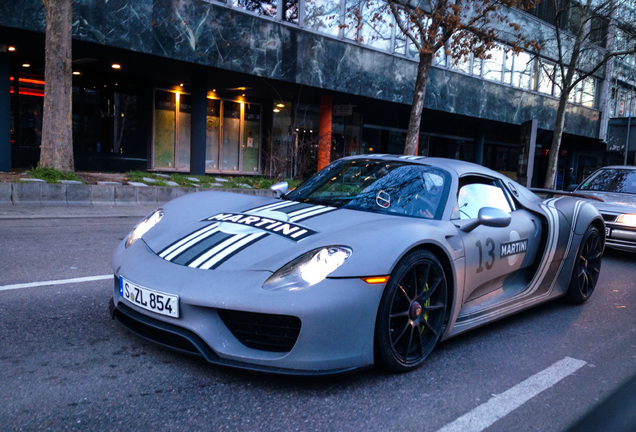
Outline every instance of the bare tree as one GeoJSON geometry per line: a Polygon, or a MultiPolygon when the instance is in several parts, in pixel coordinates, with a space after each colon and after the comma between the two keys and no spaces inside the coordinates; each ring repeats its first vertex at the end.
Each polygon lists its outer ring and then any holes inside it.
{"type": "Polygon", "coordinates": [[[565,124],[567,104],[575,90],[587,79],[595,74],[613,58],[636,53],[636,30],[633,22],[621,22],[619,15],[622,1],[618,0],[584,0],[580,2],[559,0],[546,0],[555,2],[556,15],[554,25],[557,50],[555,85],[560,89],[559,101],[544,187],[550,189],[554,187],[558,163],[558,157],[565,124]],[[625,37],[617,38],[617,32],[622,32],[625,37]]]}
{"type": "MultiPolygon", "coordinates": [[[[442,52],[451,55],[457,59],[468,57],[471,53],[478,58],[488,58],[488,52],[504,35],[510,51],[518,52],[531,46],[537,51],[539,47],[532,40],[528,40],[522,35],[520,26],[510,20],[509,8],[514,7],[524,9],[534,6],[534,0],[418,0],[376,0],[380,6],[371,21],[377,23],[386,21],[382,14],[382,4],[389,10],[401,32],[406,36],[417,50],[419,60],[405,146],[404,154],[414,155],[417,151],[421,120],[424,105],[429,72],[435,56],[442,52]]],[[[367,4],[361,7],[367,7],[373,0],[367,0],[367,4]]],[[[355,12],[360,16],[359,7],[355,12]]]]}
{"type": "Polygon", "coordinates": [[[46,22],[45,65],[45,86],[43,118],[40,163],[40,167],[48,167],[63,171],[74,171],[72,132],[72,58],[71,54],[72,36],[72,0],[42,0],[44,6],[46,22]]]}

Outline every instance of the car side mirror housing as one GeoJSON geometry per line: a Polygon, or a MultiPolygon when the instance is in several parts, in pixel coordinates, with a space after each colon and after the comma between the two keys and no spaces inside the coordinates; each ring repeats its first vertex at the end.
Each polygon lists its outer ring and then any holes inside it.
{"type": "Polygon", "coordinates": [[[481,225],[492,227],[506,227],[510,225],[511,221],[511,215],[503,210],[491,207],[484,207],[479,210],[477,218],[472,220],[459,229],[464,232],[469,232],[481,225]]]}
{"type": "Polygon", "coordinates": [[[271,186],[270,189],[271,190],[276,193],[278,197],[283,197],[288,193],[289,189],[289,184],[286,182],[280,182],[271,186]]]}

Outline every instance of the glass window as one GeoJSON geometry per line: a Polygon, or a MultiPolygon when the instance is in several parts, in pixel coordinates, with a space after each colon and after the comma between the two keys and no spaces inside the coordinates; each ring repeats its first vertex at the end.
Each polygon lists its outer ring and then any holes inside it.
{"type": "Polygon", "coordinates": [[[471,69],[471,60],[470,56],[466,57],[459,57],[461,58],[451,57],[449,59],[449,65],[451,69],[457,70],[465,73],[470,75],[471,69]]]}
{"type": "Polygon", "coordinates": [[[277,17],[277,11],[276,9],[277,5],[277,0],[228,0],[228,3],[236,7],[242,8],[248,11],[257,13],[261,15],[272,17],[277,17]]]}
{"type": "Polygon", "coordinates": [[[504,63],[506,59],[506,56],[502,47],[501,46],[497,46],[492,49],[488,51],[488,58],[483,60],[483,78],[493,81],[502,82],[503,78],[504,63]]]}
{"type": "Polygon", "coordinates": [[[345,161],[336,161],[312,177],[288,194],[288,198],[297,201],[316,203],[351,209],[430,219],[440,219],[445,203],[450,177],[445,171],[428,166],[412,164],[399,161],[388,161],[368,159],[357,159],[345,161]]]}
{"type": "Polygon", "coordinates": [[[581,103],[585,106],[590,108],[594,108],[595,104],[596,80],[592,77],[588,77],[583,80],[582,86],[582,98],[581,103]]]}
{"type": "Polygon", "coordinates": [[[532,78],[533,60],[531,55],[526,52],[521,52],[518,54],[513,56],[513,62],[512,85],[524,89],[531,89],[532,78]]]}
{"type": "Polygon", "coordinates": [[[636,194],[636,170],[616,169],[601,169],[588,178],[584,182],[579,188],[579,190],[601,191],[608,192],[623,193],[636,194]]]}
{"type": "Polygon", "coordinates": [[[334,36],[338,36],[340,32],[340,20],[342,4],[340,0],[305,0],[303,24],[307,28],[334,36]]]}
{"type": "Polygon", "coordinates": [[[218,159],[219,155],[220,127],[220,101],[208,99],[207,105],[206,126],[206,171],[219,169],[218,159]]]}
{"type": "Polygon", "coordinates": [[[261,109],[260,105],[250,104],[246,104],[244,116],[244,129],[242,149],[242,171],[247,172],[259,172],[259,152],[261,116],[261,109]]]}
{"type": "Polygon", "coordinates": [[[283,8],[282,14],[282,18],[284,21],[291,22],[297,24],[299,23],[299,0],[280,0],[283,8]]]}
{"type": "Polygon", "coordinates": [[[224,101],[223,106],[222,150],[222,162],[221,166],[222,170],[239,171],[239,153],[240,131],[241,103],[224,101]]]}
{"type": "Polygon", "coordinates": [[[392,34],[394,29],[394,20],[390,11],[383,2],[367,2],[362,9],[362,26],[359,33],[361,42],[381,50],[390,51],[392,34]]]}
{"type": "Polygon", "coordinates": [[[470,219],[477,218],[480,209],[484,207],[493,207],[509,213],[513,210],[503,190],[499,187],[493,184],[479,183],[470,183],[461,187],[458,196],[458,203],[460,219],[470,219]]]}
{"type": "Polygon", "coordinates": [[[176,168],[182,170],[189,170],[190,164],[191,129],[191,96],[183,94],[177,93],[177,100],[179,107],[177,145],[177,163],[176,168]]]}
{"type": "Polygon", "coordinates": [[[542,62],[539,67],[539,73],[538,92],[551,95],[553,94],[553,86],[555,69],[554,65],[546,62],[542,62]]]}
{"type": "Polygon", "coordinates": [[[163,91],[156,91],[155,96],[154,119],[154,145],[153,168],[175,168],[175,148],[176,126],[176,105],[175,94],[163,91]]]}

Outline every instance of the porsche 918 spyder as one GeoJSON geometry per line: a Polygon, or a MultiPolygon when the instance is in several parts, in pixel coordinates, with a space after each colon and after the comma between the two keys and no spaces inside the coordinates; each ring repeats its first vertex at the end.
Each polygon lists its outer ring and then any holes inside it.
{"type": "Polygon", "coordinates": [[[383,155],[360,155],[337,160],[289,192],[285,183],[273,186],[278,198],[210,191],[190,194],[167,203],[141,222],[113,252],[114,292],[110,305],[111,315],[132,332],[155,343],[223,365],[284,374],[324,374],[339,373],[377,364],[396,372],[409,371],[421,365],[439,341],[561,296],[580,304],[590,297],[598,280],[604,247],[604,219],[588,201],[566,196],[542,200],[526,188],[496,172],[474,164],[450,159],[383,155]]]}

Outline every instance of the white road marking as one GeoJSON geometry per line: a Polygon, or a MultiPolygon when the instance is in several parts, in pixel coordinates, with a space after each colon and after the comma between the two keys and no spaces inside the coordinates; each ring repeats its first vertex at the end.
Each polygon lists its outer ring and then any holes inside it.
{"type": "Polygon", "coordinates": [[[78,283],[96,281],[111,279],[114,278],[112,274],[108,275],[104,275],[84,277],[69,279],[47,281],[28,283],[16,284],[0,286],[0,291],[3,291],[36,287],[57,285],[78,283]]]}
{"type": "Polygon", "coordinates": [[[502,393],[494,396],[488,401],[443,427],[437,432],[480,432],[487,428],[543,391],[546,390],[584,366],[587,362],[566,357],[549,367],[502,393]]]}

